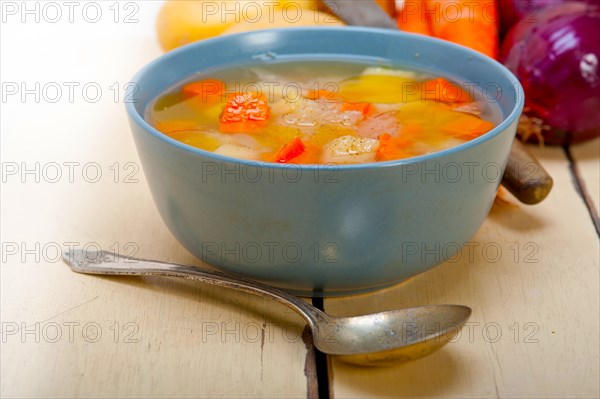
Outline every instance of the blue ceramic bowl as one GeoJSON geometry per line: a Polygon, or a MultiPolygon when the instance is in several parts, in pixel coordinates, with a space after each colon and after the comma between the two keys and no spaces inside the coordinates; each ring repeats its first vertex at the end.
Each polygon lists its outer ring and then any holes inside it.
{"type": "Polygon", "coordinates": [[[489,212],[505,166],[523,104],[522,88],[515,77],[499,63],[467,48],[427,37],[377,29],[345,28],[304,28],[249,32],[198,42],[165,54],[147,66],[135,76],[135,101],[126,104],[132,131],[145,174],[157,207],[164,221],[179,242],[200,259],[227,271],[247,276],[301,295],[324,296],[364,292],[392,285],[459,255],[460,247],[473,236],[489,212]],[[484,92],[500,111],[502,122],[490,132],[472,141],[447,150],[406,160],[345,166],[311,166],[281,165],[232,159],[191,147],[169,138],[150,126],[143,117],[148,104],[162,92],[199,71],[258,62],[270,62],[274,53],[276,60],[330,58],[393,64],[425,70],[465,82],[484,92]]]}

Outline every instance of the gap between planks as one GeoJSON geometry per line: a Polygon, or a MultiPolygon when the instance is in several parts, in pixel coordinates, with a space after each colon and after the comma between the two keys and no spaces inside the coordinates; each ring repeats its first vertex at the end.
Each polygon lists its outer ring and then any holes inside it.
{"type": "Polygon", "coordinates": [[[596,211],[593,201],[586,187],[585,182],[580,173],[577,163],[572,154],[569,146],[565,145],[563,149],[569,164],[569,170],[572,177],[574,186],[577,192],[583,201],[589,213],[592,222],[599,237],[600,237],[600,218],[596,211]]]}

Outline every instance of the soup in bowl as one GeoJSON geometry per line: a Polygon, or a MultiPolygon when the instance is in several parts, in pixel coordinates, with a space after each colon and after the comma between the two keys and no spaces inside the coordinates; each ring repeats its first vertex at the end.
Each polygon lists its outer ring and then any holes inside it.
{"type": "Polygon", "coordinates": [[[201,260],[216,267],[304,295],[319,296],[352,294],[390,286],[457,256],[463,244],[469,241],[489,212],[504,169],[523,104],[522,90],[516,78],[498,62],[463,47],[427,37],[377,29],[347,28],[302,28],[250,32],[202,41],[165,54],[138,73],[134,79],[135,99],[127,104],[133,135],[152,195],[163,220],[180,243],[201,260]]]}
{"type": "Polygon", "coordinates": [[[341,59],[328,61],[318,60],[253,62],[248,64],[211,71],[186,82],[158,97],[147,110],[146,119],[152,126],[170,137],[197,148],[236,158],[267,162],[303,164],[347,164],[388,161],[414,157],[458,145],[482,135],[490,130],[499,119],[497,106],[475,96],[474,86],[451,82],[442,77],[430,76],[422,72],[381,65],[372,66],[341,59]]]}

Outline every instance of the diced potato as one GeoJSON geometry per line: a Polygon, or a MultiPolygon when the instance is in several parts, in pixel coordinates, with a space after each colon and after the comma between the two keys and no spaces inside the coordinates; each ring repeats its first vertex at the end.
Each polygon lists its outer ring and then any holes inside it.
{"type": "Polygon", "coordinates": [[[334,140],[344,136],[352,135],[354,134],[354,130],[348,127],[337,125],[329,124],[318,126],[318,128],[315,131],[310,137],[310,142],[319,147],[326,145],[334,140]]]}
{"type": "Polygon", "coordinates": [[[349,136],[350,135],[340,137],[327,144],[324,148],[323,154],[324,162],[347,163],[354,163],[371,162],[375,161],[375,155],[379,144],[378,140],[368,138],[349,136]]]}
{"type": "Polygon", "coordinates": [[[456,117],[456,113],[451,112],[451,107],[446,104],[433,101],[417,101],[401,106],[397,115],[401,123],[406,124],[417,124],[423,126],[438,126],[456,117]]]}
{"type": "Polygon", "coordinates": [[[233,144],[223,144],[214,151],[214,153],[235,158],[243,159],[248,160],[259,160],[259,154],[255,151],[247,147],[239,145],[233,144]]]}
{"type": "Polygon", "coordinates": [[[357,133],[361,136],[374,139],[378,138],[382,134],[386,133],[392,135],[396,135],[401,129],[401,125],[397,116],[398,111],[397,110],[378,115],[378,116],[366,119],[356,127],[357,133]]]}
{"type": "Polygon", "coordinates": [[[168,136],[174,139],[182,142],[191,146],[202,149],[208,151],[213,151],[218,148],[222,144],[218,137],[214,134],[207,133],[195,131],[178,131],[173,133],[168,134],[168,136]]]}
{"type": "Polygon", "coordinates": [[[276,151],[295,137],[302,136],[301,130],[292,126],[286,126],[275,124],[271,124],[266,126],[260,134],[253,135],[253,138],[257,141],[260,146],[276,151]]]}
{"type": "Polygon", "coordinates": [[[379,75],[365,75],[357,78],[348,79],[340,82],[338,95],[345,101],[358,102],[383,103],[403,103],[412,101],[416,101],[420,99],[420,85],[411,79],[399,76],[379,75]]]}
{"type": "Polygon", "coordinates": [[[349,136],[343,136],[330,142],[327,146],[333,156],[350,155],[372,152],[377,150],[378,140],[368,138],[356,137],[347,135],[349,136]]]}
{"type": "Polygon", "coordinates": [[[348,126],[353,125],[365,118],[361,112],[353,111],[348,111],[340,112],[340,104],[321,100],[310,100],[304,99],[299,101],[288,104],[289,112],[285,113],[281,118],[282,122],[287,125],[298,127],[306,131],[311,131],[320,126],[327,124],[331,124],[348,126]]]}

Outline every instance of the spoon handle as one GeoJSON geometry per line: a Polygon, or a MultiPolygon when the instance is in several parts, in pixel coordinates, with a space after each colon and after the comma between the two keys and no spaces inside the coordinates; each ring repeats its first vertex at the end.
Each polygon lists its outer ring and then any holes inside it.
{"type": "Polygon", "coordinates": [[[516,138],[513,143],[502,180],[502,184],[518,199],[523,203],[531,205],[539,203],[547,197],[553,185],[553,181],[551,177],[539,162],[530,154],[522,143],[516,138]]]}
{"type": "Polygon", "coordinates": [[[156,275],[180,277],[197,280],[210,284],[242,291],[275,300],[297,311],[307,322],[311,328],[319,321],[328,319],[324,313],[297,297],[276,288],[270,287],[254,281],[219,272],[191,266],[121,256],[107,251],[86,251],[79,249],[71,249],[63,252],[62,256],[63,260],[73,271],[86,274],[107,275],[156,275]]]}

